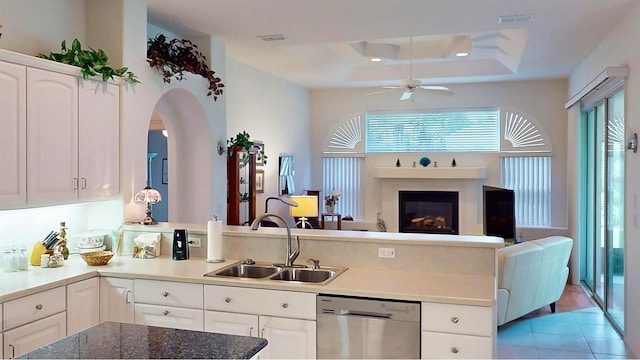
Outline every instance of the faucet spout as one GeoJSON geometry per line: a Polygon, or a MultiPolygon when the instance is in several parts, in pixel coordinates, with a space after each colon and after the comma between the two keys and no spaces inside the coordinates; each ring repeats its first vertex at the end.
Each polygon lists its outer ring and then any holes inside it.
{"type": "Polygon", "coordinates": [[[264,218],[269,217],[274,217],[279,219],[284,225],[286,229],[287,233],[287,238],[285,260],[285,267],[291,267],[298,256],[300,252],[300,243],[299,238],[300,237],[296,236],[296,241],[297,245],[295,251],[292,251],[292,240],[291,231],[289,226],[284,218],[277,214],[273,213],[264,213],[256,217],[256,219],[252,222],[251,227],[252,230],[258,230],[261,222],[264,218]]]}

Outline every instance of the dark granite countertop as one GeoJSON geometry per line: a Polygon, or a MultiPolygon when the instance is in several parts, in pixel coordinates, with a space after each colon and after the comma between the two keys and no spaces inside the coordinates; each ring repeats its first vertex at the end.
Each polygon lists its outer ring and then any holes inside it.
{"type": "Polygon", "coordinates": [[[106,322],[72,335],[23,355],[17,358],[30,359],[36,358],[73,359],[99,358],[106,359],[155,359],[160,358],[219,359],[247,359],[252,357],[267,345],[267,340],[260,338],[193,331],[123,323],[106,322]]]}

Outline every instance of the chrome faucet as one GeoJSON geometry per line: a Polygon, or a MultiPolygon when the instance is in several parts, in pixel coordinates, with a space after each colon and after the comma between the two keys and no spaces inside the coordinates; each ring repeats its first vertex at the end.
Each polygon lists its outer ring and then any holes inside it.
{"type": "Polygon", "coordinates": [[[298,256],[300,252],[300,241],[298,236],[296,236],[296,247],[295,251],[292,251],[292,240],[290,228],[287,223],[286,220],[279,215],[274,213],[264,213],[260,215],[252,222],[251,227],[252,230],[258,230],[261,222],[264,218],[269,217],[275,217],[281,220],[281,222],[285,225],[287,233],[287,240],[285,260],[285,267],[292,267],[294,262],[298,256]]]}

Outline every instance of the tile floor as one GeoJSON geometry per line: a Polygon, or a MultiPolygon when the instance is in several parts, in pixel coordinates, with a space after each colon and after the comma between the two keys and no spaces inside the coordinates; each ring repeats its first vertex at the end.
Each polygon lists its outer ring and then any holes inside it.
{"type": "Polygon", "coordinates": [[[498,327],[497,346],[498,359],[617,359],[633,358],[618,334],[611,326],[597,306],[573,311],[550,314],[545,316],[513,321],[498,327]]]}

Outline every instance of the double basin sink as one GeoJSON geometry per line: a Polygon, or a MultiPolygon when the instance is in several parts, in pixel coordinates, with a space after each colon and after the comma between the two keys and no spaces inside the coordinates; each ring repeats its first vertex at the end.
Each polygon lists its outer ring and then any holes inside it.
{"type": "Polygon", "coordinates": [[[260,279],[300,283],[325,285],[346,270],[348,268],[322,266],[316,269],[299,265],[295,265],[295,267],[286,267],[282,264],[260,263],[254,262],[250,260],[246,260],[225,267],[221,269],[204,274],[204,276],[211,277],[228,277],[242,279],[260,279]]]}

